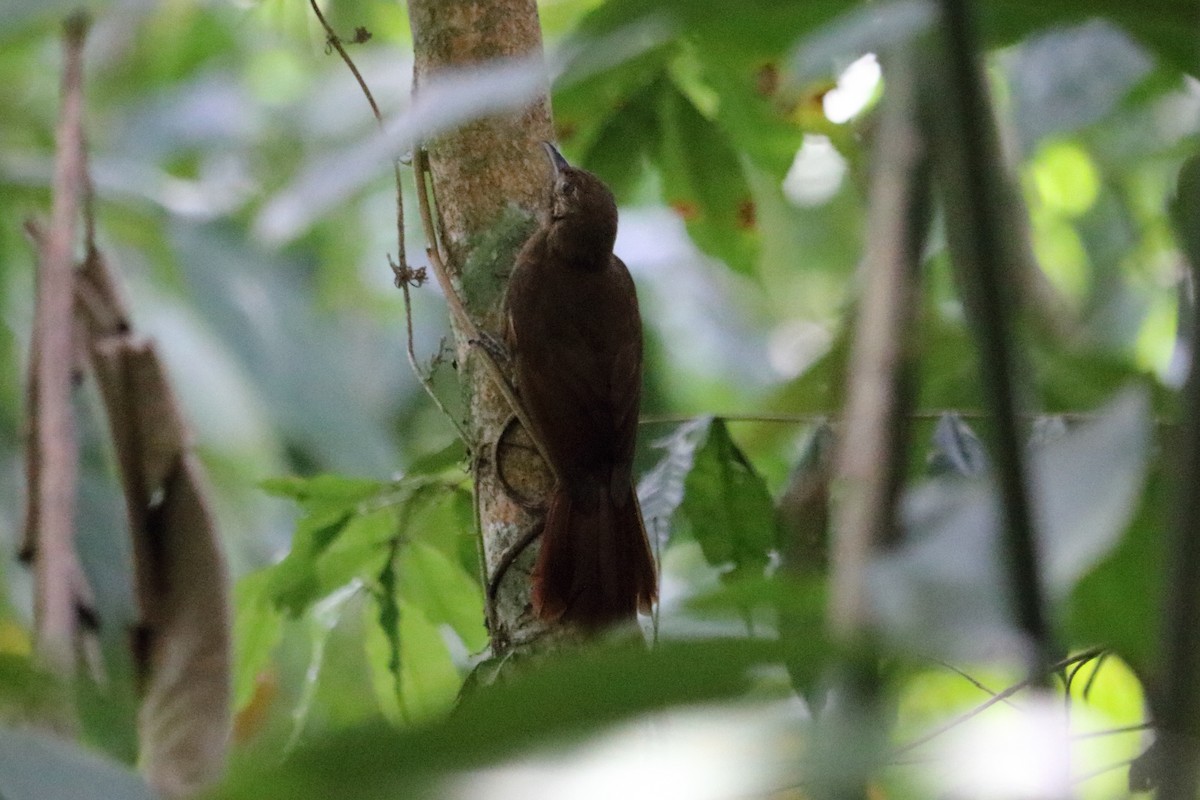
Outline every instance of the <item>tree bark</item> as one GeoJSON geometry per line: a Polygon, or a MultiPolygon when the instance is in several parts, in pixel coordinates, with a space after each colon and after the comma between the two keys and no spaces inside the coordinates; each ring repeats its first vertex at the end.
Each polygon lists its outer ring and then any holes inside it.
{"type": "MultiPolygon", "coordinates": [[[[548,169],[540,141],[554,139],[548,96],[544,94],[520,113],[486,118],[468,124],[427,144],[450,277],[480,331],[502,341],[504,289],[517,252],[546,209],[548,169]]],[[[489,582],[499,569],[505,570],[488,607],[488,623],[495,654],[543,637],[549,628],[533,616],[529,601],[529,576],[537,547],[530,546],[505,569],[508,552],[528,539],[538,519],[527,503],[519,502],[504,486],[542,482],[539,459],[506,460],[498,444],[513,412],[484,367],[478,346],[456,325],[455,335],[460,384],[464,393],[478,517],[489,582]]],[[[535,0],[410,0],[408,7],[414,42],[416,91],[438,72],[514,57],[542,56],[541,32],[535,0]]]]}

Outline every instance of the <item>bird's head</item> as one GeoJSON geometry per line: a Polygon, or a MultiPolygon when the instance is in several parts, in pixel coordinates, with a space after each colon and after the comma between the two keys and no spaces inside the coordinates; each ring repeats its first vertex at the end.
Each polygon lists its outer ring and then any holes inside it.
{"type": "Polygon", "coordinates": [[[589,248],[607,255],[611,253],[617,230],[617,208],[613,194],[601,180],[590,172],[570,165],[554,146],[547,142],[543,142],[552,170],[552,185],[550,206],[550,224],[555,238],[569,237],[573,248],[589,248]]]}

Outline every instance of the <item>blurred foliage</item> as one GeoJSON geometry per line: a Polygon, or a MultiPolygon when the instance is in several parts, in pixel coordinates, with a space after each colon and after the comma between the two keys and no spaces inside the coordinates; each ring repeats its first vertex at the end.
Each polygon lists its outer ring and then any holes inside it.
{"type": "MultiPolygon", "coordinates": [[[[582,654],[522,665],[513,681],[474,690],[447,718],[466,677],[489,667],[473,510],[462,450],[405,365],[403,308],[386,262],[395,245],[393,190],[387,166],[362,185],[306,178],[378,143],[367,106],[303,2],[97,2],[88,55],[88,127],[101,243],[128,283],[137,327],[158,339],[216,487],[216,510],[240,579],[235,600],[237,736],[232,777],[218,797],[396,797],[431,792],[463,771],[580,742],[620,721],[695,704],[788,709],[782,787],[802,783],[810,718],[794,704],[826,705],[833,648],[820,630],[825,586],[812,572],[778,568],[788,545],[774,502],[811,447],[809,429],[842,409],[878,98],[887,85],[862,57],[908,40],[930,24],[926,3],[754,0],[731,7],[717,0],[542,0],[540,10],[552,63],[565,65],[554,86],[555,121],[566,155],[609,181],[623,208],[618,250],[637,278],[647,329],[646,413],[672,419],[643,426],[639,494],[664,569],[654,648],[611,642],[582,654]]],[[[1054,575],[1055,621],[1065,650],[1107,645],[1120,656],[1089,662],[1069,686],[1082,735],[1141,721],[1138,680],[1153,663],[1175,404],[1196,311],[1185,256],[1199,264],[1200,96],[1193,1],[988,0],[978,3],[1003,147],[1026,206],[1033,254],[1076,331],[1068,340],[1033,324],[1024,341],[1028,409],[1062,416],[1063,432],[1035,437],[1039,509],[1063,568],[1054,575]],[[1132,383],[1146,401],[1092,416],[1132,383]]],[[[945,247],[945,218],[939,213],[925,256],[917,408],[906,505],[910,542],[877,565],[892,631],[901,640],[888,671],[895,739],[908,742],[967,708],[1019,679],[1005,650],[962,653],[963,631],[995,630],[1001,609],[988,536],[994,529],[977,363],[945,247]],[[928,663],[933,654],[953,658],[974,680],[928,663]]],[[[21,436],[34,266],[20,221],[47,213],[57,99],[59,2],[9,0],[0,15],[0,229],[0,541],[11,554],[22,517],[21,436]]],[[[28,573],[11,558],[0,566],[0,794],[7,798],[142,796],[125,768],[12,728],[71,729],[72,696],[30,660],[28,573]]],[[[132,677],[117,645],[130,618],[127,553],[115,548],[121,511],[102,432],[85,425],[81,547],[105,622],[107,683],[92,688],[77,735],[128,761],[132,677]]],[[[374,36],[351,52],[388,117],[406,112],[411,58],[407,17],[401,4],[332,0],[326,12],[342,33],[364,25],[374,36]]],[[[453,409],[453,376],[438,354],[448,326],[434,290],[415,292],[415,343],[453,409]]],[[[1074,741],[1072,755],[1092,770],[1136,755],[1136,734],[1074,741]]],[[[885,773],[883,796],[934,796],[912,766],[885,773]]],[[[1084,797],[1121,796],[1120,770],[1080,784],[1084,797]]],[[[407,220],[411,261],[423,260],[417,220],[407,220]]]]}

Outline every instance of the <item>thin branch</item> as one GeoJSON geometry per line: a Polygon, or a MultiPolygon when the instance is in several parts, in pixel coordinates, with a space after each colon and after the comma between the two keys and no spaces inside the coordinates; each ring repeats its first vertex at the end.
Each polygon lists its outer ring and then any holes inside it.
{"type": "MultiPolygon", "coordinates": [[[[988,687],[963,670],[947,662],[938,660],[938,664],[962,677],[974,686],[994,698],[997,696],[997,692],[988,687]]],[[[1005,704],[1015,708],[1019,707],[1005,699],[1005,704]]]]}
{"type": "Polygon", "coordinates": [[[915,76],[910,53],[898,50],[890,56],[888,89],[876,149],[869,210],[869,237],[863,266],[865,283],[855,330],[848,378],[846,420],[835,463],[844,498],[836,507],[831,565],[829,616],[832,629],[840,635],[852,639],[871,635],[874,624],[869,615],[866,566],[874,551],[897,540],[896,509],[905,468],[909,413],[912,402],[913,318],[918,299],[921,250],[928,219],[928,167],[924,141],[915,118],[915,76]]]}
{"type": "Polygon", "coordinates": [[[418,206],[428,246],[426,251],[436,279],[441,287],[457,329],[480,356],[487,372],[533,442],[546,465],[557,481],[559,477],[544,445],[536,434],[527,414],[512,385],[488,348],[488,342],[475,325],[454,286],[442,255],[433,217],[426,178],[430,171],[427,153],[422,145],[418,143],[414,155],[414,170],[417,186],[418,206]]]}
{"type": "MultiPolygon", "coordinates": [[[[434,390],[430,377],[421,369],[415,350],[410,285],[423,285],[425,278],[425,269],[413,269],[407,264],[403,195],[400,160],[394,157],[392,161],[395,190],[396,214],[397,256],[394,262],[389,256],[389,264],[393,272],[395,285],[401,290],[405,314],[406,338],[406,353],[411,369],[427,394],[441,413],[448,419],[464,442],[468,441],[462,425],[443,403],[434,390]]],[[[380,109],[368,85],[342,43],[341,39],[332,28],[321,11],[316,0],[309,0],[311,8],[325,31],[327,44],[335,49],[353,75],[370,106],[378,125],[382,130],[384,123],[380,109]]],[[[362,28],[355,41],[365,41],[362,35],[362,28]]]]}
{"type": "MultiPolygon", "coordinates": [[[[1193,800],[1200,786],[1197,740],[1200,741],[1200,683],[1196,682],[1200,666],[1200,591],[1200,494],[1195,490],[1200,478],[1200,314],[1191,319],[1191,355],[1188,378],[1181,395],[1183,429],[1174,444],[1173,518],[1166,543],[1158,670],[1162,680],[1150,700],[1161,731],[1154,745],[1160,751],[1157,760],[1143,762],[1144,769],[1158,772],[1160,800],[1193,800]]],[[[1194,235],[1200,231],[1200,198],[1195,195],[1194,183],[1180,179],[1178,200],[1183,224],[1194,235]]],[[[1200,278],[1200,264],[1193,248],[1184,248],[1193,283],[1200,278]]]]}
{"type": "MultiPolygon", "coordinates": [[[[969,721],[993,706],[1028,688],[1045,685],[1045,676],[1031,676],[997,693],[993,697],[970,710],[937,727],[925,734],[893,750],[891,755],[893,759],[925,745],[930,741],[948,732],[969,721]]],[[[1101,652],[1102,648],[1093,648],[1062,660],[1048,668],[1047,674],[1051,674],[1077,663],[1092,659],[1101,652]]]]}
{"type": "MultiPolygon", "coordinates": [[[[763,424],[804,425],[844,421],[844,412],[832,410],[812,413],[724,413],[715,411],[690,413],[641,415],[639,425],[670,424],[682,424],[705,418],[715,418],[730,422],[763,424]]],[[[906,415],[909,421],[938,421],[947,414],[954,414],[966,420],[985,421],[991,418],[990,412],[978,410],[967,410],[946,408],[911,412],[906,415]]],[[[1102,420],[1102,415],[1091,412],[1021,413],[1022,421],[1029,423],[1050,419],[1059,419],[1071,425],[1102,420]]],[[[1178,422],[1159,418],[1152,421],[1156,427],[1167,428],[1177,426],[1178,422]]]]}
{"type": "Polygon", "coordinates": [[[75,361],[73,323],[75,238],[85,181],[83,150],[83,47],[89,25],[88,17],[81,13],[70,16],[64,25],[63,48],[62,107],[57,131],[52,216],[49,231],[41,236],[34,225],[28,226],[35,241],[40,238],[36,305],[30,364],[30,438],[27,459],[29,500],[27,508],[25,550],[35,561],[35,626],[38,656],[62,675],[74,673],[81,612],[90,604],[83,599],[90,594],[75,550],[74,531],[78,454],[71,404],[72,372],[75,361]]]}
{"type": "Polygon", "coordinates": [[[1100,738],[1116,735],[1145,731],[1154,728],[1153,722],[1144,722],[1138,724],[1078,734],[1072,736],[1072,740],[1079,741],[1100,738]]]}
{"type": "Polygon", "coordinates": [[[945,35],[945,93],[928,101],[945,107],[942,144],[950,158],[941,158],[947,211],[958,218],[949,225],[952,256],[960,270],[965,302],[980,352],[982,386],[996,429],[996,470],[1000,489],[1005,534],[1003,542],[1014,616],[1030,644],[1029,675],[1037,681],[1046,681],[1053,648],[1049,626],[1044,613],[1044,593],[1035,545],[1033,521],[1028,497],[1024,442],[1017,412],[1016,348],[1013,339],[1011,286],[1005,281],[1012,268],[1011,249],[1001,229],[1005,208],[1001,195],[1002,167],[996,154],[992,116],[979,68],[977,42],[966,0],[941,0],[942,22],[945,35]]]}
{"type": "MultiPolygon", "coordinates": [[[[1084,668],[1093,660],[1098,659],[1103,660],[1106,655],[1105,651],[1096,655],[1094,659],[1090,659],[1086,661],[1082,661],[1074,665],[1067,673],[1064,680],[1064,692],[1067,703],[1070,704],[1071,696],[1071,689],[1075,679],[1081,671],[1084,668]]],[[[1090,687],[1091,682],[1099,668],[1099,664],[1096,669],[1085,686],[1090,687]]]]}
{"type": "Polygon", "coordinates": [[[1106,661],[1110,654],[1107,650],[1099,655],[1097,663],[1093,671],[1084,686],[1082,693],[1084,700],[1090,699],[1090,695],[1095,682],[1105,661],[1106,661]]]}

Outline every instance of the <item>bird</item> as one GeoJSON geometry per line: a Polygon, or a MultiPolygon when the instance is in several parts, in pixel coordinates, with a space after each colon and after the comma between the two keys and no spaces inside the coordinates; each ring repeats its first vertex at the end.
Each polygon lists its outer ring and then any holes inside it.
{"type": "Polygon", "coordinates": [[[531,577],[533,610],[540,619],[596,629],[636,619],[638,611],[648,612],[657,596],[657,573],[634,487],[633,471],[643,367],[642,327],[635,286],[627,267],[613,252],[619,218],[613,192],[594,174],[570,164],[552,144],[543,142],[551,167],[549,211],[519,251],[506,289],[506,345],[512,358],[517,395],[557,479],[546,501],[539,554],[531,577]]]}

